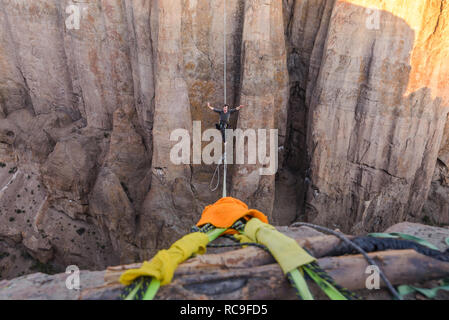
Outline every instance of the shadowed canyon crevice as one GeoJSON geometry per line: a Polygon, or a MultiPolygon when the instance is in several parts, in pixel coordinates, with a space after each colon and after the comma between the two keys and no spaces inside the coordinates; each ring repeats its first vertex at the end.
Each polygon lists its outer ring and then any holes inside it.
{"type": "Polygon", "coordinates": [[[226,30],[223,26],[224,1],[170,0],[91,0],[82,2],[66,0],[0,0],[0,278],[10,278],[32,270],[57,271],[72,263],[89,270],[146,259],[187,232],[198,219],[204,206],[216,201],[222,193],[208,188],[216,165],[174,165],[170,160],[170,133],[177,128],[193,132],[192,122],[200,119],[203,131],[214,126],[217,115],[205,107],[207,102],[218,108],[224,101],[224,67],[223,36],[227,43],[226,101],[231,105],[246,105],[230,120],[234,129],[279,129],[279,170],[275,176],[259,176],[260,165],[236,164],[229,167],[227,192],[267,214],[273,224],[288,225],[295,221],[308,221],[354,233],[380,231],[402,220],[449,225],[449,124],[447,120],[449,101],[449,5],[443,0],[392,1],[356,0],[226,0],[226,30]],[[79,28],[68,27],[77,10],[80,14],[79,28]]]}

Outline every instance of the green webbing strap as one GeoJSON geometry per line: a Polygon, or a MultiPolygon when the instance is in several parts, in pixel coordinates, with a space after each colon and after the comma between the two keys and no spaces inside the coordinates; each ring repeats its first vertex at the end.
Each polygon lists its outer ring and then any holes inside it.
{"type": "Polygon", "coordinates": [[[141,288],[143,284],[143,278],[140,278],[136,284],[135,285],[135,286],[126,297],[124,300],[134,300],[138,292],[141,288]]]}
{"type": "MultiPolygon", "coordinates": [[[[149,286],[144,295],[142,300],[153,300],[158,291],[160,287],[160,281],[154,278],[153,277],[149,286]]],[[[205,234],[209,237],[209,242],[211,242],[217,238],[224,233],[227,229],[212,228],[205,234]]],[[[140,280],[140,284],[136,285],[136,286],[131,292],[125,300],[133,300],[139,290],[142,286],[143,282],[144,281],[140,280]]]]}
{"type": "Polygon", "coordinates": [[[154,278],[152,278],[149,288],[147,290],[144,295],[143,300],[153,300],[158,291],[160,287],[160,281],[154,278]]]}
{"type": "Polygon", "coordinates": [[[287,275],[291,280],[293,284],[297,291],[297,294],[304,300],[314,300],[312,293],[310,291],[304,278],[298,269],[293,269],[295,270],[290,271],[287,275]]]}
{"type": "Polygon", "coordinates": [[[227,229],[221,228],[215,228],[206,233],[209,238],[209,242],[211,242],[213,241],[223,234],[227,229]]]}
{"type": "Polygon", "coordinates": [[[342,293],[331,284],[321,277],[316,273],[310,269],[311,268],[307,265],[302,267],[304,268],[303,269],[310,277],[325,293],[331,300],[348,300],[342,293]]]}
{"type": "Polygon", "coordinates": [[[418,292],[428,298],[431,299],[435,298],[439,290],[449,291],[449,279],[445,279],[440,286],[428,289],[429,288],[421,288],[413,286],[407,285],[402,285],[398,287],[398,291],[401,297],[403,298],[407,295],[414,292],[418,292]]]}
{"type": "Polygon", "coordinates": [[[333,300],[346,300],[353,295],[345,289],[338,286],[329,275],[324,272],[318,265],[315,258],[303,249],[299,245],[294,239],[286,236],[278,231],[272,226],[262,222],[258,218],[253,218],[245,225],[244,234],[250,239],[266,246],[275,259],[279,264],[284,273],[288,276],[300,297],[305,300],[313,300],[313,297],[301,272],[305,271],[310,278],[333,300]]]}
{"type": "MultiPolygon", "coordinates": [[[[323,291],[331,300],[347,300],[350,298],[359,298],[352,294],[348,293],[344,294],[330,282],[323,277],[318,274],[311,265],[305,265],[299,268],[304,271],[323,291]]],[[[304,300],[314,300],[313,296],[309,289],[305,280],[299,269],[295,269],[287,274],[292,284],[295,288],[300,298],[304,300]]],[[[345,291],[344,289],[341,291],[345,291]]]]}

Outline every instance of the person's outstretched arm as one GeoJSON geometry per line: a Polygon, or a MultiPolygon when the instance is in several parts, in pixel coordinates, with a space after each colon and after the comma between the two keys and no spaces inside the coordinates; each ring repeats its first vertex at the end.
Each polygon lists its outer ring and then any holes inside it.
{"type": "Polygon", "coordinates": [[[240,109],[244,107],[244,105],[241,105],[231,110],[231,112],[239,111],[240,109]]]}
{"type": "Polygon", "coordinates": [[[211,106],[209,102],[208,101],[207,106],[208,108],[215,112],[219,112],[221,111],[211,106]]]}

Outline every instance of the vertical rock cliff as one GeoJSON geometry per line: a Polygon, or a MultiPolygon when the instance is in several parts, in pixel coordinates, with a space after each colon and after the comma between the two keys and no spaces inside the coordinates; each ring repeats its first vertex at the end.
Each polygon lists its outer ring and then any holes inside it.
{"type": "Polygon", "coordinates": [[[232,107],[243,103],[245,107],[230,118],[234,129],[278,129],[279,136],[277,154],[279,170],[276,175],[258,175],[263,163],[229,165],[228,193],[266,213],[274,224],[286,225],[301,219],[357,233],[381,230],[397,222],[409,220],[449,225],[448,143],[449,63],[449,8],[446,0],[387,1],[361,0],[226,0],[226,28],[224,28],[224,1],[170,0],[91,0],[82,2],[67,0],[0,0],[0,277],[11,277],[33,269],[52,271],[73,263],[88,269],[145,259],[189,230],[205,206],[222,196],[220,190],[212,192],[209,184],[216,166],[195,163],[176,165],[170,161],[171,133],[180,128],[195,136],[193,121],[201,121],[201,131],[214,127],[217,115],[205,107],[207,102],[220,108],[224,99],[224,60],[227,55],[226,100],[232,107]]]}
{"type": "Polygon", "coordinates": [[[336,226],[348,230],[352,228],[357,232],[379,230],[392,223],[420,216],[422,206],[426,199],[442,139],[447,116],[447,90],[443,85],[448,73],[443,61],[447,55],[447,37],[438,36],[448,31],[445,21],[446,3],[438,1],[415,2],[406,6],[401,1],[381,5],[368,1],[336,1],[326,31],[316,37],[311,60],[320,61],[320,66],[309,73],[306,94],[306,104],[308,108],[307,137],[310,177],[307,195],[307,218],[311,221],[336,226]],[[367,13],[378,20],[380,25],[367,28],[367,13]],[[435,43],[435,36],[441,40],[435,43]]]}
{"type": "MultiPolygon", "coordinates": [[[[260,140],[266,145],[266,153],[270,153],[270,146],[269,131],[262,137],[257,129],[277,129],[279,137],[278,145],[283,146],[285,135],[287,114],[288,92],[288,77],[283,22],[282,5],[280,1],[267,2],[257,0],[245,2],[244,23],[242,38],[242,53],[240,101],[246,107],[240,111],[237,128],[244,132],[248,129],[253,129],[256,134],[257,146],[254,150],[253,155],[258,154],[261,146],[260,140]]],[[[247,203],[250,207],[262,210],[270,216],[273,210],[275,195],[275,175],[261,175],[259,168],[266,167],[257,156],[257,164],[235,164],[234,169],[232,191],[232,195],[247,203]]],[[[249,163],[249,143],[247,139],[245,146],[246,163],[249,163]]]]}

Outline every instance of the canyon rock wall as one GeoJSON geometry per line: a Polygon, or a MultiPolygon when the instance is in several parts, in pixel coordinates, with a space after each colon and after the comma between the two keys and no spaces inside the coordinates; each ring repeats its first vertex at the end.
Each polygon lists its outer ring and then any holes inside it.
{"type": "Polygon", "coordinates": [[[311,56],[312,61],[320,61],[320,66],[309,70],[305,101],[308,109],[307,124],[307,141],[310,181],[306,198],[308,220],[358,232],[380,230],[392,223],[421,216],[421,209],[426,199],[440,148],[447,116],[448,93],[445,84],[448,74],[448,67],[443,62],[448,53],[448,38],[440,36],[448,33],[447,16],[449,9],[446,2],[430,1],[407,3],[401,1],[379,4],[375,1],[336,1],[325,32],[318,33],[311,56]],[[366,13],[379,18],[379,27],[366,28],[366,13]]]}
{"type": "Polygon", "coordinates": [[[228,193],[266,213],[274,224],[287,225],[297,220],[305,220],[357,233],[380,230],[404,220],[449,224],[448,146],[449,63],[449,6],[445,0],[394,1],[354,0],[226,0],[226,13],[223,0],[206,1],[186,0],[91,0],[82,2],[66,0],[0,0],[0,277],[9,278],[31,270],[59,271],[71,263],[94,270],[147,258],[188,231],[205,206],[221,197],[221,190],[209,190],[215,165],[193,164],[176,165],[170,161],[171,133],[178,128],[194,134],[193,121],[201,121],[201,131],[214,127],[217,115],[206,108],[206,101],[219,108],[224,101],[224,57],[226,53],[226,102],[233,106],[242,104],[246,106],[230,119],[234,129],[278,129],[278,174],[262,176],[257,173],[265,164],[235,164],[228,167],[228,193]]]}

